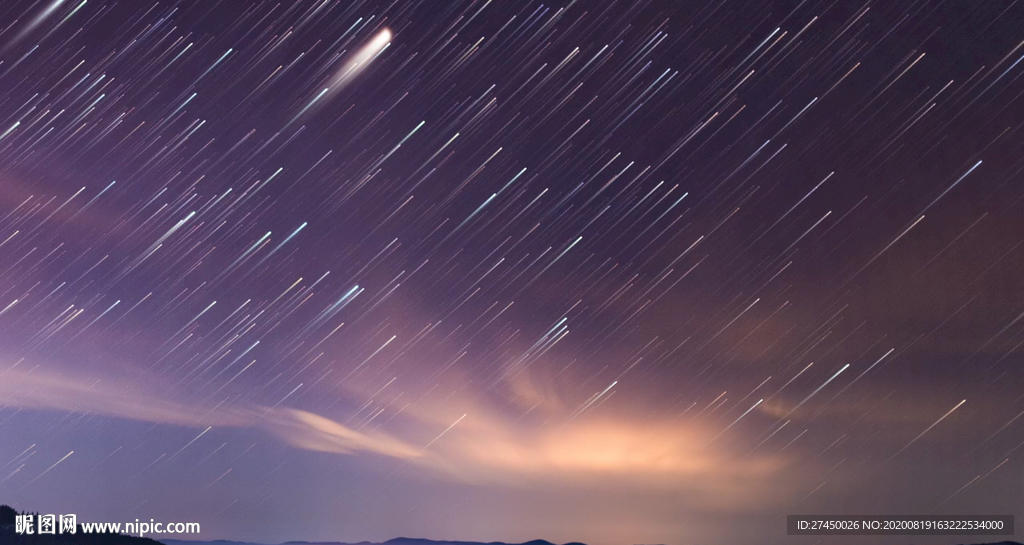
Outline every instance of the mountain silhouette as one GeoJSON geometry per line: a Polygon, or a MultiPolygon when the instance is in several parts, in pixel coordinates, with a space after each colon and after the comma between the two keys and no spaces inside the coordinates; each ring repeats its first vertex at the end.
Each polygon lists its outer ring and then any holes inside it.
{"type": "MultiPolygon", "coordinates": [[[[355,543],[341,542],[325,542],[289,541],[279,545],[559,545],[546,540],[539,539],[521,543],[506,543],[497,541],[487,542],[444,540],[435,540],[419,538],[398,537],[379,543],[364,541],[355,543]]],[[[165,539],[159,541],[165,545],[265,545],[258,543],[229,541],[223,540],[200,541],[165,539]]],[[[561,545],[586,545],[578,542],[572,542],[561,545]]]]}
{"type": "MultiPolygon", "coordinates": [[[[80,524],[77,534],[37,535],[27,535],[15,533],[15,524],[18,511],[6,505],[0,505],[0,544],[7,545],[265,545],[260,543],[226,540],[189,540],[141,538],[122,534],[85,534],[80,524]]],[[[485,542],[425,539],[421,538],[398,537],[381,543],[363,541],[355,543],[337,542],[333,541],[327,542],[289,541],[279,545],[558,545],[546,540],[538,539],[516,544],[511,544],[498,541],[485,542]]],[[[1024,545],[1014,541],[1002,541],[993,543],[979,543],[973,545],[1024,545]]],[[[570,542],[562,545],[586,545],[578,542],[570,542]]]]}
{"type": "MultiPolygon", "coordinates": [[[[508,543],[497,541],[488,542],[441,540],[434,540],[418,538],[399,537],[380,543],[364,541],[354,543],[342,542],[324,542],[288,541],[279,545],[558,545],[548,541],[539,539],[517,544],[508,543]]],[[[260,543],[228,541],[222,540],[200,541],[161,539],[161,543],[165,545],[265,545],[260,543]]],[[[965,545],[1024,545],[1018,542],[1008,541],[1002,541],[995,543],[986,543],[964,544],[965,545]]],[[[578,542],[569,542],[561,545],[586,545],[578,542]]]]}

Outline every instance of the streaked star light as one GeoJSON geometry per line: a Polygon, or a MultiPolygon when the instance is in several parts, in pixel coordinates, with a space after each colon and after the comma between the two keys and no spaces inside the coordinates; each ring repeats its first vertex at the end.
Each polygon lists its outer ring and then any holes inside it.
{"type": "Polygon", "coordinates": [[[0,502],[43,513],[76,513],[79,521],[196,521],[204,538],[260,542],[385,540],[399,536],[505,542],[812,544],[784,534],[785,514],[1020,514],[1024,447],[1024,4],[959,1],[873,2],[444,1],[169,2],[14,0],[0,8],[0,502]]]}

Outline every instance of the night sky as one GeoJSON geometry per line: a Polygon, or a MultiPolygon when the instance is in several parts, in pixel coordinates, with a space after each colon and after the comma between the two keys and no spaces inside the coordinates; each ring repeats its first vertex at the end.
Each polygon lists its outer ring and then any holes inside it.
{"type": "Polygon", "coordinates": [[[46,0],[0,4],[0,503],[97,522],[144,520],[201,522],[200,539],[381,541],[401,535],[443,539],[620,543],[962,543],[971,537],[797,538],[785,536],[786,514],[1023,514],[1024,466],[1024,3],[954,1],[446,1],[214,1],[46,0]]]}

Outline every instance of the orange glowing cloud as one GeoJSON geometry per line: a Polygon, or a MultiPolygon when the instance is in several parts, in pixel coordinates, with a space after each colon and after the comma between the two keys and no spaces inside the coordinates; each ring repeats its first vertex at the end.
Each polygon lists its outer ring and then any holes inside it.
{"type": "MultiPolygon", "coordinates": [[[[446,398],[448,405],[410,402],[402,413],[402,434],[357,430],[326,417],[290,407],[268,407],[238,403],[205,406],[162,398],[143,386],[157,381],[119,379],[118,384],[17,366],[0,376],[0,404],[27,409],[63,411],[189,427],[240,427],[260,429],[299,449],[348,455],[368,453],[407,461],[413,467],[441,479],[510,488],[541,487],[554,483],[571,487],[607,487],[680,492],[700,495],[705,506],[733,507],[765,500],[748,485],[751,480],[763,481],[779,474],[786,466],[784,459],[736,456],[723,448],[713,448],[713,433],[697,426],[665,421],[634,421],[605,418],[594,414],[546,425],[506,416],[497,408],[467,395],[446,398]],[[452,405],[466,411],[463,416],[453,418],[452,405]]],[[[553,395],[548,400],[552,408],[565,405],[553,395]]]]}

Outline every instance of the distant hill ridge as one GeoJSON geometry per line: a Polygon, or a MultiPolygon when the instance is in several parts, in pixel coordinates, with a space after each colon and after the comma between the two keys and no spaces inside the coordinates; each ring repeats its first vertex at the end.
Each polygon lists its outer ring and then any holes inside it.
{"type": "MultiPolygon", "coordinates": [[[[486,542],[424,539],[418,538],[398,537],[379,543],[364,541],[354,543],[333,541],[327,542],[293,541],[285,542],[279,545],[559,545],[549,541],[540,539],[533,540],[522,543],[508,543],[497,541],[486,542]]],[[[163,539],[159,541],[165,545],[265,545],[258,543],[223,540],[197,541],[185,540],[163,539]]],[[[586,545],[578,542],[569,542],[561,545],[586,545]]]]}
{"type": "MultiPolygon", "coordinates": [[[[435,540],[416,538],[398,537],[381,543],[365,541],[355,543],[343,542],[333,542],[288,541],[279,545],[558,545],[549,541],[539,539],[517,544],[508,543],[497,541],[486,542],[443,540],[435,540]]],[[[159,540],[165,545],[265,545],[259,543],[230,541],[224,540],[199,541],[177,540],[159,540]]],[[[979,543],[973,545],[1024,545],[1018,542],[1008,541],[1003,541],[992,543],[979,543]]],[[[561,545],[586,545],[579,542],[569,542],[561,545]]]]}
{"type": "MultiPolygon", "coordinates": [[[[538,539],[514,544],[497,541],[486,542],[424,539],[418,538],[398,537],[379,543],[364,541],[355,543],[330,541],[330,542],[292,541],[285,542],[279,545],[559,545],[546,540],[538,539]]],[[[164,545],[265,545],[257,543],[222,540],[199,541],[165,539],[161,540],[164,545]]],[[[569,542],[561,545],[586,545],[578,542],[569,542]]]]}
{"type": "MultiPolygon", "coordinates": [[[[84,534],[80,532],[72,535],[24,535],[16,534],[14,529],[17,510],[5,505],[0,505],[0,544],[5,545],[222,545],[265,545],[259,543],[225,540],[186,540],[141,538],[119,534],[84,534]]],[[[333,542],[288,541],[279,545],[558,545],[546,540],[538,539],[517,544],[510,544],[498,541],[485,542],[444,540],[436,540],[417,538],[399,537],[380,543],[362,541],[357,543],[333,542]]],[[[1024,545],[1013,541],[996,542],[976,545],[1024,545]]],[[[586,545],[578,542],[571,542],[562,545],[586,545]]]]}

